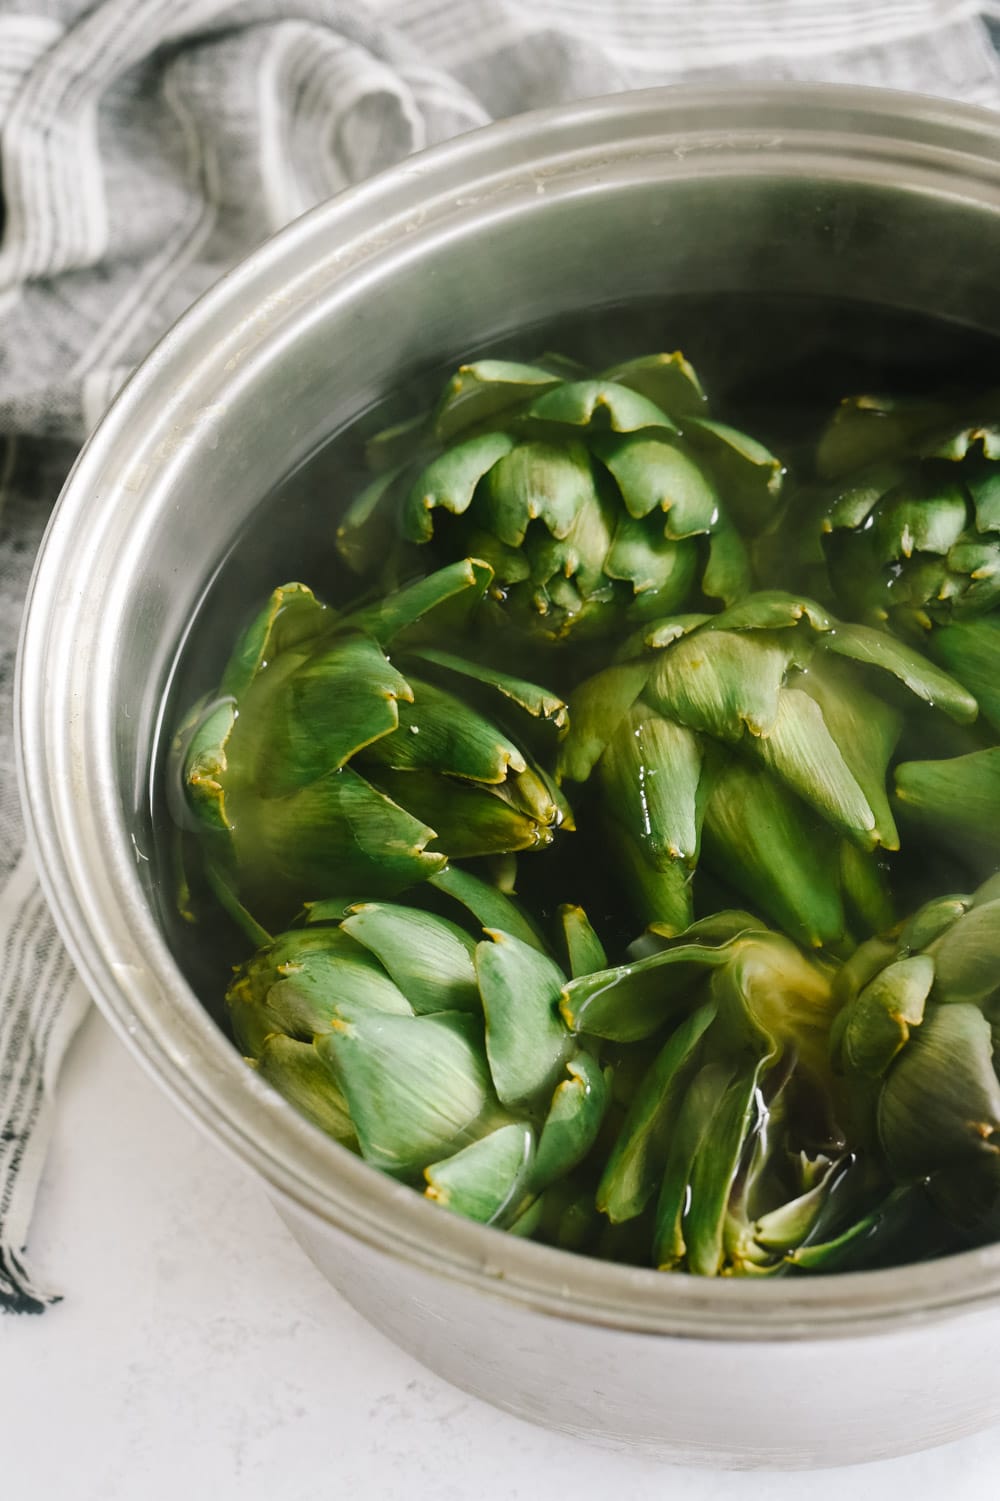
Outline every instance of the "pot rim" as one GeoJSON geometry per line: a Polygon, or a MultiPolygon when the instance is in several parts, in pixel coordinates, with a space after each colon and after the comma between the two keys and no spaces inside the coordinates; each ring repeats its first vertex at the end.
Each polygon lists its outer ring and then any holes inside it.
{"type": "Polygon", "coordinates": [[[1000,1302],[1000,1244],[897,1269],[771,1281],[704,1279],[608,1263],[536,1244],[450,1216],[325,1138],[250,1071],[198,1002],[170,954],[142,893],[120,808],[114,798],[111,727],[94,733],[112,652],[109,640],[80,628],[89,608],[87,559],[117,512],[132,515],[148,491],[140,459],[173,432],[196,432],[228,371],[251,362],[315,291],[404,240],[411,249],[436,221],[463,212],[463,203],[512,191],[544,192],[549,161],[590,163],[669,149],[677,172],[804,168],[850,158],[864,173],[932,174],[1000,211],[1000,121],[986,109],[881,90],[839,87],[725,85],[644,90],[534,112],[451,139],[322,204],[274,236],[199,298],[134,373],[77,459],[50,521],[29,586],[16,675],[16,747],[25,821],[44,890],[67,948],[107,1019],[183,1111],[315,1222],[336,1227],[386,1253],[545,1314],[654,1334],[710,1339],[778,1340],[858,1335],[1000,1302]]]}

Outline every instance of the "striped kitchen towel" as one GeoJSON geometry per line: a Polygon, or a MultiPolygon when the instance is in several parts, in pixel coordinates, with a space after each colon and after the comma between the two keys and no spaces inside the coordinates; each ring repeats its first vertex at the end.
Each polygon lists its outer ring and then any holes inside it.
{"type": "Polygon", "coordinates": [[[0,981],[0,1307],[39,1312],[53,1296],[34,1281],[23,1258],[62,1056],[87,1003],[44,908],[24,843],[13,770],[11,702],[14,650],[28,573],[49,510],[78,445],[136,362],[203,288],[268,235],[323,198],[424,147],[499,117],[581,96],[686,80],[791,79],[880,84],[1000,106],[1000,5],[967,0],[465,0],[0,0],[0,664],[0,934],[5,960],[0,981]]]}

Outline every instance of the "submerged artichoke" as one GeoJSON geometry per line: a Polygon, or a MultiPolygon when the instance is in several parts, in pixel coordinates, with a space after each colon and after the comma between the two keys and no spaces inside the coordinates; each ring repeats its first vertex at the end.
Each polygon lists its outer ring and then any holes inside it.
{"type": "Polygon", "coordinates": [[[895,934],[864,943],[837,977],[838,998],[844,1006],[834,1032],[837,1063],[873,1116],[875,1134],[893,1178],[901,1185],[926,1182],[928,1193],[942,1214],[971,1241],[1000,1235],[1000,1088],[997,1047],[1000,1042],[1000,878],[993,877],[971,896],[947,896],[927,902],[895,934]]]}
{"type": "Polygon", "coordinates": [[[820,475],[832,482],[822,521],[830,578],[843,609],[854,618],[889,627],[923,644],[926,650],[975,695],[987,720],[1000,729],[1000,408],[994,406],[985,422],[971,424],[940,404],[858,397],[844,401],[820,442],[818,457],[820,475]]]}
{"type": "Polygon", "coordinates": [[[884,1219],[885,1188],[852,1156],[843,1134],[836,1085],[829,1066],[829,1031],[836,1011],[831,966],[806,959],[789,940],[768,930],[747,913],[727,910],[701,922],[672,941],[657,924],[633,949],[641,956],[624,965],[575,978],[566,988],[562,1014],[578,1033],[632,1047],[644,1066],[600,1176],[596,1205],[615,1224],[639,1222],[655,1266],[706,1275],[774,1272],[793,1266],[834,1267],[862,1235],[872,1255],[884,1219]]]}
{"type": "MultiPolygon", "coordinates": [[[[235,1038],[261,1074],[315,1123],[384,1171],[413,1184],[425,1181],[427,1197],[469,1218],[531,1234],[541,1211],[541,1196],[590,1152],[609,1099],[605,1075],[590,1051],[581,1047],[558,1013],[565,977],[517,906],[500,892],[458,868],[448,867],[430,878],[430,887],[450,904],[460,922],[415,907],[388,903],[316,903],[309,908],[307,926],[284,933],[252,958],[237,975],[227,995],[235,1038]]],[[[565,909],[563,917],[571,962],[603,963],[603,950],[579,909],[565,909]]]]}
{"type": "Polygon", "coordinates": [[[899,839],[885,788],[887,769],[902,725],[901,714],[870,690],[880,678],[963,723],[975,719],[978,706],[970,693],[910,647],[883,632],[837,622],[810,600],[771,590],[755,594],[717,616],[681,616],[658,623],[624,648],[620,661],[586,681],[570,698],[570,726],[560,754],[560,775],[581,783],[595,773],[599,807],[641,917],[682,930],[692,919],[691,876],[703,853],[710,870],[805,945],[842,943],[851,918],[869,933],[888,921],[885,893],[872,857],[875,848],[898,849],[899,839]]]}
{"type": "Polygon", "coordinates": [[[783,473],[780,462],[752,438],[707,418],[705,398],[693,368],[678,354],[657,354],[614,367],[595,377],[557,357],[532,365],[488,360],[461,367],[452,377],[430,419],[383,436],[382,448],[409,447],[416,455],[380,476],[352,505],[338,531],[339,548],[351,566],[367,576],[384,566],[387,534],[419,547],[428,543],[442,561],[469,554],[485,559],[495,571],[491,594],[500,618],[553,642],[583,632],[606,635],[706,596],[731,602],[750,588],[747,559],[737,528],[754,533],[773,515],[783,473]]]}
{"type": "Polygon", "coordinates": [[[566,711],[560,698],[535,685],[484,668],[431,645],[456,631],[454,611],[478,603],[491,576],[488,566],[466,559],[375,604],[341,615],[325,607],[300,583],[277,589],[239,643],[211,702],[199,709],[174,744],[187,806],[200,834],[205,871],[216,894],[253,932],[289,922],[304,902],[322,893],[386,898],[441,869],[449,857],[500,854],[543,847],[571,817],[564,797],[526,742],[563,724],[566,711]]]}

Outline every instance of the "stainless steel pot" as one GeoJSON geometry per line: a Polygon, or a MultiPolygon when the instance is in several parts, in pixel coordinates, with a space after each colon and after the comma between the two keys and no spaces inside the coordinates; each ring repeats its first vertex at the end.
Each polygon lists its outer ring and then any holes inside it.
{"type": "Polygon", "coordinates": [[[327,432],[363,409],[414,362],[479,348],[534,320],[673,290],[835,293],[938,314],[1000,332],[1000,122],[985,112],[872,91],[791,89],[635,93],[513,120],[428,152],[307,215],[254,254],[192,309],[140,368],[80,457],[52,520],[32,586],[20,658],[20,753],[26,809],[45,887],[68,947],[100,1005],[156,1079],[209,1133],[265,1179],[287,1221],[322,1270],[373,1323],[456,1385],[540,1424],[690,1463],[799,1466],[861,1460],[931,1445],[1000,1418],[1000,1247],[897,1270],[773,1283],[699,1281],[578,1258],[456,1220],[375,1172],[313,1130],[247,1069],[186,984],[158,926],[146,877],[149,751],[169,667],[194,606],[255,505],[327,432]]]}

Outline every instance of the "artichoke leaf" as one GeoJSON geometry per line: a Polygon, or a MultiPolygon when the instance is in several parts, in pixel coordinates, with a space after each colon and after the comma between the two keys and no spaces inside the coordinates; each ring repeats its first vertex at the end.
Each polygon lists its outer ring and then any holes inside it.
{"type": "Polygon", "coordinates": [[[569,702],[569,730],[559,750],[558,777],[579,782],[586,781],[613,736],[646,685],[650,669],[648,662],[624,662],[596,673],[571,695],[569,702]]]}
{"type": "Polygon", "coordinates": [[[594,1059],[584,1051],[578,1051],[566,1063],[566,1077],[557,1084],[540,1136],[537,1153],[529,1175],[533,1192],[540,1192],[572,1170],[587,1154],[595,1142],[610,1100],[610,1091],[605,1073],[594,1059]]]}
{"type": "Polygon", "coordinates": [[[680,445],[642,432],[630,432],[619,434],[601,434],[592,439],[592,449],[614,478],[630,518],[641,519],[654,514],[660,518],[660,530],[674,541],[710,532],[717,520],[721,506],[720,497],[711,479],[680,445]]]}
{"type": "Polygon", "coordinates": [[[938,708],[958,723],[971,723],[977,716],[978,706],[973,696],[954,679],[936,667],[911,647],[884,632],[866,626],[837,623],[836,628],[819,640],[818,647],[864,665],[878,668],[893,675],[917,697],[938,708]]]}
{"type": "Polygon", "coordinates": [[[605,1166],[596,1194],[597,1207],[616,1224],[642,1214],[663,1178],[669,1144],[669,1134],[698,1056],[699,1042],[717,1014],[711,1002],[700,1007],[678,1025],[652,1063],[639,1086],[605,1166]]]}
{"type": "Polygon", "coordinates": [[[570,977],[575,978],[607,967],[607,957],[603,946],[582,908],[576,905],[564,904],[557,910],[563,943],[566,952],[570,977]]]}
{"type": "Polygon", "coordinates": [[[968,911],[973,902],[967,897],[956,895],[936,898],[926,903],[906,920],[899,931],[898,948],[901,953],[911,953],[927,949],[949,928],[968,911]]]}
{"type": "Polygon", "coordinates": [[[788,1253],[785,1260],[789,1266],[805,1271],[812,1270],[833,1271],[855,1265],[861,1256],[870,1257],[873,1250],[897,1237],[901,1229],[905,1230],[912,1203],[912,1190],[909,1186],[892,1189],[875,1208],[860,1216],[837,1234],[825,1240],[811,1240],[788,1253]]]}
{"type": "MultiPolygon", "coordinates": [[[[830,823],[856,838],[867,847],[873,846],[885,832],[875,827],[875,816],[828,728],[818,702],[798,688],[783,688],[778,695],[778,711],[768,734],[750,738],[744,743],[762,763],[830,823]]],[[[889,839],[896,833],[890,819],[889,839]]]]}
{"type": "Polygon", "coordinates": [[[553,961],[536,949],[501,931],[492,931],[490,941],[483,941],[475,948],[475,965],[486,1024],[486,1049],[494,1085],[501,1102],[510,1107],[531,1108],[541,1095],[553,1090],[575,1045],[561,1018],[559,1007],[564,977],[553,961]]]}
{"type": "Polygon", "coordinates": [[[975,525],[978,533],[1000,532],[1000,464],[985,463],[981,466],[966,470],[963,476],[975,508],[975,525]]]}
{"type": "Polygon", "coordinates": [[[514,805],[510,788],[520,780],[516,777],[496,787],[467,783],[427,771],[398,771],[369,768],[373,780],[389,799],[400,801],[431,828],[428,853],[436,858],[435,870],[445,864],[443,850],[452,860],[541,848],[551,843],[555,812],[541,820],[522,805],[514,805]]]}
{"type": "Polygon", "coordinates": [[[724,1236],[727,1207],[746,1144],[758,1116],[757,1094],[763,1059],[754,1064],[741,1066],[723,1093],[713,1114],[710,1131],[703,1135],[690,1173],[690,1203],[682,1221],[688,1270],[697,1275],[714,1276],[721,1272],[724,1255],[724,1236]]]}
{"type": "Polygon", "coordinates": [[[895,910],[884,864],[866,850],[862,850],[853,840],[845,839],[840,842],[840,880],[842,896],[850,918],[868,933],[886,931],[895,922],[895,910]]]}
{"type": "Polygon", "coordinates": [[[492,570],[478,558],[464,558],[373,603],[348,613],[337,622],[339,627],[351,627],[368,633],[383,647],[390,645],[402,633],[432,617],[437,624],[454,609],[469,610],[481,601],[492,579],[492,570]]]}
{"type": "Polygon", "coordinates": [[[727,510],[739,529],[756,534],[774,517],[785,474],[782,462],[762,444],[748,435],[722,423],[702,417],[687,417],[683,429],[686,442],[708,461],[720,494],[724,496],[727,510]]]}
{"type": "Polygon", "coordinates": [[[457,696],[411,676],[408,681],[412,700],[398,705],[399,730],[371,743],[359,758],[363,764],[383,766],[396,771],[438,771],[465,781],[496,785],[503,783],[509,775],[526,771],[528,765],[520,749],[489,720],[466,705],[457,696]]]}
{"type": "Polygon", "coordinates": [[[468,1145],[497,1121],[497,1106],[484,1056],[482,1020],[467,1011],[408,1017],[367,1012],[335,1022],[333,1030],[315,1040],[318,1054],[332,1071],[347,1101],[363,1157],[389,1173],[412,1174],[468,1145]]]}
{"type": "Polygon", "coordinates": [[[231,798],[233,813],[232,847],[247,907],[264,917],[280,902],[290,913],[321,890],[353,889],[389,897],[438,870],[445,862],[445,856],[427,848],[436,831],[346,766],[283,798],[231,798]]]}
{"type": "Polygon", "coordinates": [[[838,1031],[838,1049],[840,1064],[844,1069],[873,1079],[883,1076],[895,1057],[910,1040],[912,1029],[923,1022],[925,1004],[934,982],[935,963],[928,955],[914,955],[888,964],[862,989],[847,1011],[838,1031]]]}
{"type": "Polygon", "coordinates": [[[755,591],[748,599],[738,601],[716,616],[710,618],[706,623],[707,629],[723,631],[741,631],[774,630],[797,627],[804,623],[814,632],[823,633],[832,630],[835,624],[831,616],[814,600],[784,590],[770,589],[755,591]]]}
{"type": "Polygon", "coordinates": [[[928,638],[928,648],[946,671],[959,680],[974,696],[984,717],[995,730],[1000,730],[1000,617],[987,617],[971,620],[955,620],[935,628],[928,638]]]}
{"type": "Polygon", "coordinates": [[[473,959],[476,943],[466,932],[451,921],[409,906],[372,902],[355,905],[341,924],[341,930],[375,956],[416,1013],[479,1009],[479,996],[473,959]]]}
{"type": "Polygon", "coordinates": [[[911,761],[899,764],[895,771],[896,794],[902,807],[918,817],[930,822],[951,838],[961,839],[963,847],[981,848],[995,853],[1000,839],[1000,746],[942,760],[911,761]]]}
{"type": "Polygon", "coordinates": [[[545,944],[531,920],[516,902],[497,888],[477,876],[454,865],[449,864],[429,878],[429,885],[443,892],[466,908],[481,928],[501,930],[540,951],[545,952],[545,944]]]}
{"type": "Polygon", "coordinates": [[[245,692],[229,742],[230,775],[234,782],[250,783],[264,798],[280,798],[342,767],[360,751],[391,736],[398,726],[400,706],[412,702],[413,688],[388,660],[374,640],[363,634],[350,632],[336,637],[328,646],[318,648],[286,673],[284,659],[263,670],[245,692]]]}
{"type": "Polygon", "coordinates": [[[987,538],[963,534],[949,551],[946,559],[950,578],[955,583],[951,597],[952,615],[961,618],[976,617],[994,609],[1000,599],[1000,539],[995,537],[987,538]]]}
{"type": "Polygon", "coordinates": [[[646,700],[664,714],[694,730],[703,731],[724,742],[737,743],[747,730],[754,737],[771,733],[779,713],[779,697],[790,657],[789,644],[776,635],[705,628],[683,636],[660,653],[651,666],[645,692],[646,700]]]}
{"type": "Polygon", "coordinates": [[[662,526],[639,521],[622,512],[618,518],[613,541],[604,563],[603,571],[607,577],[630,584],[635,595],[655,593],[657,609],[667,614],[682,605],[693,583],[696,565],[696,553],[690,545],[672,540],[664,534],[662,526]]]}
{"type": "Polygon", "coordinates": [[[733,943],[729,962],[713,971],[709,989],[718,1011],[712,1041],[732,1055],[753,1054],[772,1062],[788,1050],[808,1068],[814,1080],[826,1077],[830,1027],[836,1010],[827,970],[803,955],[787,937],[771,932],[746,934],[733,943]]]}
{"type": "Polygon", "coordinates": [[[472,681],[497,694],[504,700],[533,719],[548,723],[557,729],[564,729],[568,722],[567,706],[563,699],[549,689],[432,647],[423,647],[410,652],[408,656],[437,668],[449,677],[456,677],[461,681],[472,681]]]}
{"type": "Polygon", "coordinates": [[[796,1197],[761,1216],[753,1226],[753,1239],[759,1246],[773,1252],[787,1252],[802,1244],[815,1226],[819,1215],[826,1203],[831,1187],[843,1171],[843,1160],[835,1159],[826,1166],[817,1182],[796,1197]]]}
{"type": "Polygon", "coordinates": [[[451,447],[432,461],[416,478],[405,499],[402,512],[402,533],[410,542],[423,543],[432,539],[434,529],[433,510],[441,508],[459,517],[468,511],[479,483],[493,467],[515,448],[515,438],[503,432],[487,432],[451,447]]]}
{"type": "Polygon", "coordinates": [[[935,973],[934,1000],[939,1003],[958,1003],[982,1006],[1000,992],[1000,899],[976,903],[929,944],[928,953],[932,957],[935,973]]]}
{"type": "Polygon", "coordinates": [[[412,1016],[413,1007],[375,959],[339,927],[295,929],[278,936],[239,970],[225,995],[234,1034],[244,1052],[257,1057],[266,1036],[279,1032],[306,1043],[331,1028],[344,1003],[354,1012],[360,1008],[412,1016]]]}
{"type": "Polygon", "coordinates": [[[373,433],[365,445],[365,455],[369,468],[375,473],[380,474],[391,468],[398,468],[416,455],[426,441],[426,430],[429,414],[425,411],[391,424],[373,433]]]}
{"type": "Polygon", "coordinates": [[[873,814],[872,834],[885,849],[898,849],[899,840],[886,789],[888,767],[902,728],[902,717],[898,712],[862,687],[841,664],[822,656],[815,659],[808,671],[795,679],[795,687],[811,697],[819,707],[824,722],[840,751],[844,761],[873,814]]]}
{"type": "Polygon", "coordinates": [[[975,1006],[958,1003],[933,1008],[891,1067],[879,1097],[877,1118],[880,1141],[896,1180],[922,1179],[932,1172],[955,1169],[979,1156],[1000,1154],[1000,1083],[994,1070],[990,1023],[975,1006]]]}
{"type": "Polygon", "coordinates": [[[817,467],[822,476],[832,479],[873,463],[883,463],[899,459],[923,434],[948,422],[949,410],[943,403],[910,398],[894,398],[865,394],[845,398],[839,405],[820,440],[817,456],[817,467]]]}
{"type": "Polygon", "coordinates": [[[968,512],[964,488],[953,479],[942,475],[925,465],[918,481],[900,484],[882,497],[876,509],[872,537],[874,556],[884,565],[911,558],[915,552],[945,556],[965,530],[968,512]]]}
{"type": "Polygon", "coordinates": [[[691,1198],[693,1169],[703,1145],[713,1131],[716,1115],[736,1072],[734,1065],[728,1061],[714,1060],[701,1065],[687,1088],[672,1130],[665,1169],[656,1207],[653,1252],[654,1265],[663,1270],[674,1269],[683,1259],[687,1249],[683,1220],[691,1198]]]}
{"type": "Polygon", "coordinates": [[[358,494],[344,514],[336,529],[336,543],[338,551],[353,571],[362,575],[377,567],[386,557],[386,538],[396,531],[396,515],[400,502],[401,477],[406,473],[408,465],[396,465],[379,475],[358,494]]]}
{"type": "Polygon", "coordinates": [[[619,1042],[638,1042],[652,1035],[680,1009],[689,1003],[692,989],[706,979],[712,968],[729,963],[732,956],[731,942],[716,947],[684,942],[683,938],[672,947],[627,964],[614,966],[569,981],[563,988],[561,1010],[567,1025],[575,1032],[619,1042]]]}
{"type": "Polygon", "coordinates": [[[663,411],[680,416],[691,413],[698,414],[705,409],[707,400],[695,370],[679,350],[669,354],[660,353],[639,357],[614,366],[602,373],[600,379],[629,387],[652,401],[663,411]]]}
{"type": "Polygon", "coordinates": [[[179,731],[171,746],[172,769],[179,773],[186,797],[185,804],[203,825],[212,830],[230,832],[231,824],[226,812],[224,783],[228,765],[227,746],[238,715],[236,701],[230,697],[197,706],[179,731]]]}
{"type": "Polygon", "coordinates": [[[493,1224],[502,1222],[519,1197],[519,1187],[529,1169],[534,1151],[534,1133],[528,1124],[512,1122],[469,1144],[450,1157],[425,1167],[424,1174],[427,1184],[425,1195],[442,1207],[480,1223],[493,1224]]]}
{"type": "Polygon", "coordinates": [[[543,442],[526,441],[518,444],[494,463],[485,482],[481,514],[485,525],[508,547],[522,546],[531,521],[539,520],[553,538],[561,540],[569,536],[583,506],[598,503],[594,477],[586,447],[580,441],[557,446],[543,442]]]}
{"type": "Polygon", "coordinates": [[[541,366],[502,360],[481,360],[460,367],[446,384],[433,419],[435,433],[441,441],[448,442],[462,432],[481,423],[491,421],[529,401],[541,391],[558,384],[558,377],[541,366]]]}
{"type": "MultiPolygon", "coordinates": [[[[686,941],[700,941],[709,945],[720,946],[732,939],[752,933],[769,931],[759,918],[744,910],[728,909],[713,913],[690,924],[683,934],[686,941]]],[[[650,952],[659,952],[665,945],[660,939],[672,940],[678,935],[668,932],[663,925],[655,922],[650,924],[646,934],[630,947],[629,952],[643,958],[650,952]],[[643,953],[636,952],[637,945],[654,944],[643,953]]]]}
{"type": "Polygon", "coordinates": [[[654,868],[662,870],[672,861],[682,860],[693,866],[699,853],[704,799],[699,797],[703,760],[699,739],[691,730],[653,713],[640,703],[635,705],[616,730],[600,762],[599,776],[609,814],[626,828],[654,868]]]}
{"type": "Polygon", "coordinates": [[[311,644],[324,634],[335,618],[330,610],[318,600],[307,586],[293,582],[275,589],[264,606],[241,637],[224,673],[220,689],[220,697],[232,696],[238,703],[265,665],[280,656],[300,650],[303,656],[307,654],[311,644]]]}
{"type": "Polygon", "coordinates": [[[647,397],[625,385],[606,380],[585,380],[565,383],[537,397],[528,409],[528,420],[540,423],[555,423],[584,428],[608,428],[616,432],[631,432],[646,428],[663,429],[669,432],[677,432],[676,425],[662,409],[647,397]]]}
{"type": "Polygon", "coordinates": [[[703,593],[711,599],[719,599],[726,606],[730,606],[752,590],[752,573],[746,547],[738,532],[725,517],[721,516],[709,539],[708,558],[702,575],[701,586],[703,593]]]}
{"type": "MultiPolygon", "coordinates": [[[[660,870],[649,862],[639,841],[626,831],[621,823],[606,817],[602,821],[605,842],[612,852],[624,887],[629,892],[630,912],[636,923],[657,924],[672,935],[680,934],[689,927],[693,919],[692,870],[682,861],[667,861],[660,870]]],[[[708,782],[706,777],[698,791],[708,782]]]]}
{"type": "Polygon", "coordinates": [[[817,947],[838,942],[844,935],[845,919],[834,837],[784,785],[762,768],[732,760],[717,776],[706,806],[703,836],[706,862],[721,872],[745,897],[806,947],[817,947]]]}
{"type": "Polygon", "coordinates": [[[557,538],[538,526],[526,536],[523,548],[529,564],[531,578],[539,589],[545,589],[552,604],[569,615],[581,613],[584,602],[592,598],[611,601],[614,590],[604,567],[612,544],[615,522],[613,510],[609,503],[595,491],[580,498],[571,527],[565,538],[557,538]]]}
{"type": "Polygon", "coordinates": [[[850,478],[846,483],[836,486],[822,522],[822,529],[825,534],[845,529],[854,531],[863,527],[882,496],[902,483],[908,472],[906,465],[891,463],[876,463],[850,478]]]}
{"type": "Polygon", "coordinates": [[[275,1033],[267,1038],[253,1064],[258,1073],[294,1107],[327,1134],[346,1145],[355,1145],[355,1132],[345,1100],[329,1071],[312,1045],[275,1033]]]}

